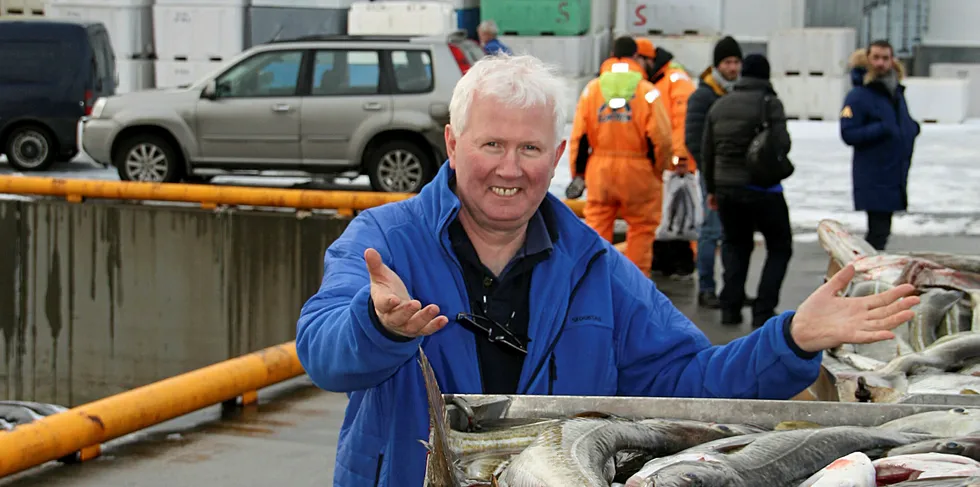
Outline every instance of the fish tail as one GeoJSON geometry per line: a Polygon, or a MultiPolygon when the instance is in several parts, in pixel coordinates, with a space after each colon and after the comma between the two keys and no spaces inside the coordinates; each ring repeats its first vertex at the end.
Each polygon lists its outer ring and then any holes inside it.
{"type": "Polygon", "coordinates": [[[446,415],[446,405],[433,370],[424,352],[420,345],[419,350],[419,361],[424,381],[428,401],[430,420],[430,440],[427,445],[429,452],[427,457],[426,476],[426,485],[431,485],[435,487],[459,487],[460,483],[452,467],[454,463],[450,456],[448,429],[446,415]]]}

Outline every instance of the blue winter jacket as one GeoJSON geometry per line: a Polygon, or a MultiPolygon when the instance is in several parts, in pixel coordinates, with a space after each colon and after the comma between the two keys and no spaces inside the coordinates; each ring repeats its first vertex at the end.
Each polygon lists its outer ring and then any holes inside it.
{"type": "MultiPolygon", "coordinates": [[[[440,306],[441,313],[453,320],[457,313],[470,312],[461,267],[449,242],[448,227],[461,205],[449,186],[454,173],[445,162],[434,180],[413,198],[363,211],[327,250],[322,288],[301,308],[296,343],[299,359],[313,381],[324,390],[349,393],[349,403],[340,434],[334,476],[334,486],[422,486],[427,452],[419,440],[428,440],[428,413],[424,385],[417,358],[420,344],[429,358],[443,393],[482,393],[474,334],[454,321],[431,336],[404,342],[391,341],[371,321],[368,309],[369,279],[362,253],[370,246],[379,251],[384,262],[401,277],[413,298],[440,306]]],[[[518,388],[521,394],[543,395],[662,396],[787,399],[811,385],[819,375],[820,355],[808,360],[799,357],[790,347],[783,327],[793,312],[783,313],[749,335],[719,347],[712,347],[705,335],[672,304],[639,269],[582,222],[564,203],[549,193],[544,203],[555,215],[558,237],[549,256],[532,270],[528,352],[518,388]]]]}
{"type": "Polygon", "coordinates": [[[920,126],[909,113],[904,94],[905,87],[899,84],[893,97],[880,81],[876,81],[867,75],[867,60],[862,49],[853,54],[851,60],[851,78],[853,87],[846,97],[840,118],[840,130],[843,141],[854,148],[852,165],[853,196],[855,211],[897,212],[907,210],[907,183],[915,139],[920,134],[920,126]]]}

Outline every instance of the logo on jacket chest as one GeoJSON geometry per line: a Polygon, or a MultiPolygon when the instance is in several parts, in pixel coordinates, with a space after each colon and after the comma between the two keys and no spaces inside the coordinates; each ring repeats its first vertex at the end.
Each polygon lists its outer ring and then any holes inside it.
{"type": "Polygon", "coordinates": [[[572,317],[571,320],[572,323],[578,323],[588,321],[598,323],[602,323],[601,317],[597,315],[593,315],[580,315],[572,317]]]}

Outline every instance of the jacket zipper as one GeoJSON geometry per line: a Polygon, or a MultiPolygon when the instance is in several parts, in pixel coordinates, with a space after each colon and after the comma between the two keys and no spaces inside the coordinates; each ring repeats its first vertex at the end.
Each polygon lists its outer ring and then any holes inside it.
{"type": "Polygon", "coordinates": [[[379,453],[379,455],[376,470],[376,477],[374,483],[374,487],[379,487],[380,477],[384,457],[384,453],[379,453]]]}
{"type": "MultiPolygon", "coordinates": [[[[524,389],[520,394],[527,394],[527,389],[531,386],[543,367],[549,360],[553,361],[554,350],[564,331],[572,303],[581,286],[584,282],[594,264],[601,256],[607,252],[607,249],[602,249],[593,255],[589,261],[583,274],[572,289],[561,325],[559,330],[555,337],[550,344],[542,359],[535,368],[528,381],[524,389]]],[[[549,396],[553,390],[553,383],[557,375],[557,366],[556,363],[550,368],[549,396]]]]}

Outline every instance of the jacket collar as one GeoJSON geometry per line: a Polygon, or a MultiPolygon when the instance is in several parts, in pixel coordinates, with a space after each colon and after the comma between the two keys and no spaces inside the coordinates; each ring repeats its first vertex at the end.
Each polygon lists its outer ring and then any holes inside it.
{"type": "MultiPolygon", "coordinates": [[[[539,209],[544,219],[553,243],[555,251],[568,253],[575,259],[600,245],[602,241],[595,232],[587,232],[588,228],[566,204],[549,192],[539,209]],[[565,235],[575,235],[575,238],[560,238],[565,235]]],[[[426,225],[433,234],[438,236],[440,241],[448,241],[448,229],[450,224],[456,217],[460,208],[460,201],[453,189],[455,185],[455,171],[450,167],[448,159],[442,165],[433,180],[423,187],[422,191],[416,196],[422,206],[426,225]]]]}
{"type": "Polygon", "coordinates": [[[742,76],[734,87],[734,91],[765,91],[774,93],[774,90],[770,80],[742,76]]]}

